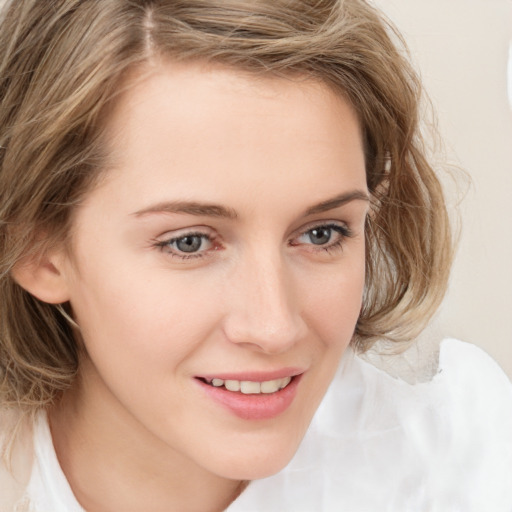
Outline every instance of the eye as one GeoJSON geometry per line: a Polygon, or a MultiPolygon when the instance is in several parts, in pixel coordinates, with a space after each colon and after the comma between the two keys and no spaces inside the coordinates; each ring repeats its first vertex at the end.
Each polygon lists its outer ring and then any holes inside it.
{"type": "Polygon", "coordinates": [[[177,250],[181,252],[188,253],[194,253],[199,251],[204,244],[205,240],[205,236],[195,235],[188,235],[177,239],[172,242],[177,250]]]}
{"type": "Polygon", "coordinates": [[[317,227],[310,230],[303,235],[302,234],[302,238],[306,238],[310,242],[315,245],[324,245],[330,242],[333,236],[333,228],[326,226],[320,226],[322,227],[317,227]]]}
{"type": "Polygon", "coordinates": [[[341,249],[341,247],[346,238],[351,236],[351,232],[347,226],[336,224],[328,224],[326,225],[318,225],[311,228],[301,234],[291,242],[291,245],[302,245],[317,246],[319,250],[327,250],[327,251],[338,248],[341,249]]]}
{"type": "Polygon", "coordinates": [[[207,251],[212,249],[213,245],[213,241],[210,236],[204,233],[185,233],[183,236],[175,237],[165,240],[156,242],[156,246],[167,252],[173,256],[180,257],[184,259],[194,257],[202,257],[207,251]]]}

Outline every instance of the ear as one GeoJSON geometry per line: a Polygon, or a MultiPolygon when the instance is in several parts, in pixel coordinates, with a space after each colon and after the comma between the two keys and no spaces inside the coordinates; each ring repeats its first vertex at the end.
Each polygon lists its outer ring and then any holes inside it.
{"type": "Polygon", "coordinates": [[[11,272],[14,279],[19,285],[32,295],[44,302],[54,304],[62,303],[69,300],[69,294],[68,285],[64,271],[65,258],[61,252],[56,252],[45,256],[35,255],[28,258],[17,263],[11,272]]]}

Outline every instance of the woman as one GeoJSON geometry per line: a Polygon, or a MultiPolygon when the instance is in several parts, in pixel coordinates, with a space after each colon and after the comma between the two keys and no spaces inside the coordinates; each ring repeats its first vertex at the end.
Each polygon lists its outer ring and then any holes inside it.
{"type": "Polygon", "coordinates": [[[354,351],[366,352],[377,339],[400,345],[417,337],[444,296],[451,257],[450,233],[441,188],[423,153],[418,128],[419,82],[392,40],[396,35],[373,8],[361,1],[270,2],[138,1],[16,0],[4,6],[1,31],[1,140],[1,359],[5,473],[2,510],[244,511],[253,510],[468,510],[490,499],[504,510],[511,503],[504,475],[510,462],[511,388],[506,379],[484,354],[455,341],[442,343],[439,374],[425,385],[413,386],[394,380],[354,356],[354,351]]]}

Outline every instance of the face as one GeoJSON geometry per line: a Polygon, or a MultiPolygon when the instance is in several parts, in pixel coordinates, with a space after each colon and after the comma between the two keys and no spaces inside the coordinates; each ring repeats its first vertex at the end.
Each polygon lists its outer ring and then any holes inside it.
{"type": "Polygon", "coordinates": [[[368,203],[361,135],[356,115],[346,101],[321,84],[305,80],[249,77],[230,69],[193,64],[162,63],[123,96],[109,120],[112,166],[75,214],[70,257],[63,264],[69,299],[87,351],[79,369],[83,386],[77,407],[94,415],[91,398],[105,404],[111,421],[139,433],[140,442],[157,444],[166,457],[176,456],[217,475],[241,480],[264,477],[281,469],[294,454],[353,334],[362,299],[365,259],[364,226],[368,203]]]}

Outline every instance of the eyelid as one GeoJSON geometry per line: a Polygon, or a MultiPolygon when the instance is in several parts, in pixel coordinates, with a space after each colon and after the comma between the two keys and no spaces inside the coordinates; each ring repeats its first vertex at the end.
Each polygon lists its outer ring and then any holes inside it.
{"type": "Polygon", "coordinates": [[[195,235],[214,236],[214,230],[207,226],[201,225],[195,225],[193,226],[168,230],[157,236],[155,240],[180,238],[184,237],[188,235],[195,235]]]}
{"type": "Polygon", "coordinates": [[[304,228],[287,243],[291,246],[298,248],[302,246],[307,252],[320,255],[324,254],[340,252],[342,251],[348,238],[355,236],[346,223],[338,221],[324,221],[322,222],[314,222],[304,228]],[[317,244],[311,243],[295,242],[301,237],[306,235],[315,229],[319,229],[322,228],[326,228],[336,232],[337,236],[335,235],[333,241],[331,238],[326,244],[317,244]]]}
{"type": "Polygon", "coordinates": [[[212,250],[216,250],[220,247],[216,241],[219,236],[210,229],[206,227],[193,227],[191,228],[184,228],[177,230],[167,232],[155,239],[153,241],[152,245],[168,255],[182,260],[193,259],[199,259],[207,256],[212,250]],[[182,252],[171,247],[171,244],[187,237],[193,237],[195,236],[200,237],[206,240],[211,244],[211,247],[195,252],[182,252]]]}
{"type": "Polygon", "coordinates": [[[331,220],[320,220],[316,221],[313,221],[300,228],[292,235],[291,239],[295,239],[303,235],[316,228],[331,228],[336,230],[340,230],[344,236],[352,236],[352,231],[346,222],[331,220]]]}

